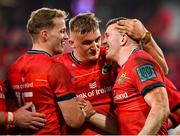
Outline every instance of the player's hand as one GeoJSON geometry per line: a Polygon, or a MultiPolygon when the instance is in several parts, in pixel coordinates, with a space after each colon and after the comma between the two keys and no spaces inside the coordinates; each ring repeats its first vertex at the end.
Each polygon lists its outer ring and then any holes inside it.
{"type": "Polygon", "coordinates": [[[81,109],[84,109],[85,106],[87,106],[86,101],[87,100],[85,100],[81,97],[75,97],[77,102],[78,102],[79,105],[81,109]]]}
{"type": "Polygon", "coordinates": [[[27,104],[20,108],[15,112],[15,126],[17,126],[21,128],[23,128],[37,130],[41,127],[45,125],[46,122],[45,118],[44,120],[45,115],[40,113],[31,112],[26,109],[29,109],[32,105],[32,103],[27,103],[27,104]]]}
{"type": "Polygon", "coordinates": [[[78,97],[76,99],[80,107],[80,108],[84,109],[84,110],[86,113],[86,117],[87,119],[96,113],[96,112],[93,108],[93,107],[89,101],[82,99],[84,98],[78,97]]]}
{"type": "Polygon", "coordinates": [[[121,20],[116,23],[118,24],[117,28],[119,32],[124,33],[131,37],[132,39],[137,40],[139,41],[147,30],[144,26],[140,20],[136,19],[128,19],[126,20],[121,20]]]}

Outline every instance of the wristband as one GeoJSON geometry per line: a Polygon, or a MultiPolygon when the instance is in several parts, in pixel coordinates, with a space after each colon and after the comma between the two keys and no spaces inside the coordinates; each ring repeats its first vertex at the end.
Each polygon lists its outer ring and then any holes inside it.
{"type": "Polygon", "coordinates": [[[84,109],[83,108],[81,109],[83,114],[86,119],[87,115],[84,109]]]}
{"type": "Polygon", "coordinates": [[[8,127],[14,127],[15,125],[15,114],[13,112],[9,112],[7,113],[8,115],[7,119],[8,127]]]}
{"type": "Polygon", "coordinates": [[[87,120],[97,112],[94,110],[90,112],[92,113],[86,118],[87,120]]]}
{"type": "Polygon", "coordinates": [[[8,112],[8,125],[11,125],[13,121],[13,113],[12,112],[8,112]]]}

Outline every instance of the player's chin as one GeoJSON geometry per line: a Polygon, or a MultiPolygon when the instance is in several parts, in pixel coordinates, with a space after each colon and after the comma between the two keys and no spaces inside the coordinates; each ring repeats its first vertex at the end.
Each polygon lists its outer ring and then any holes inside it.
{"type": "Polygon", "coordinates": [[[94,54],[96,55],[92,55],[88,58],[91,60],[97,60],[98,58],[98,54],[94,54]]]}
{"type": "Polygon", "coordinates": [[[55,51],[55,55],[64,53],[64,48],[61,48],[55,51]]]}

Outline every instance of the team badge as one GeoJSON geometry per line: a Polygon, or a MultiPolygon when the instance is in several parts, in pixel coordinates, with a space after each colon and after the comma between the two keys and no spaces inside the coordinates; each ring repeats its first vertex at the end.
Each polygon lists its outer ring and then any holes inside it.
{"type": "Polygon", "coordinates": [[[126,75],[126,73],[124,73],[122,74],[121,75],[119,79],[118,82],[120,85],[123,81],[124,82],[126,75]]]}
{"type": "Polygon", "coordinates": [[[112,64],[107,64],[103,66],[102,70],[102,74],[105,74],[110,73],[110,72],[112,68],[112,64]]]}
{"type": "Polygon", "coordinates": [[[152,65],[148,64],[141,66],[136,69],[139,77],[142,83],[143,82],[149,80],[156,77],[156,74],[154,69],[152,65]]]}

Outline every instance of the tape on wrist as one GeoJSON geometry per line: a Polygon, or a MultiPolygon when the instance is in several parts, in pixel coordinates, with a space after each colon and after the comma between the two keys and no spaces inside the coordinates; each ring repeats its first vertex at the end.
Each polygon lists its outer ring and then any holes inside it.
{"type": "Polygon", "coordinates": [[[83,114],[86,119],[87,115],[84,109],[83,108],[81,109],[83,114]]]}

